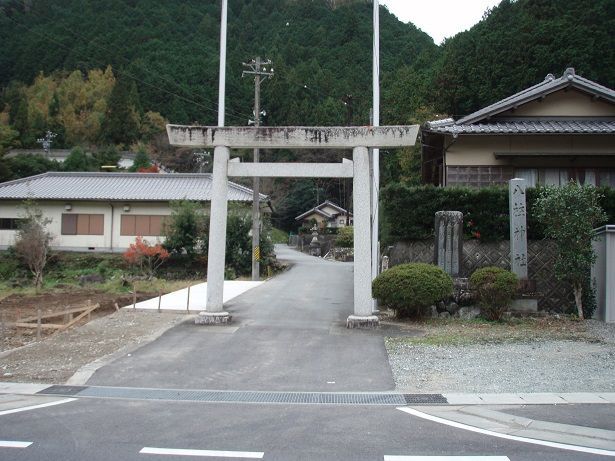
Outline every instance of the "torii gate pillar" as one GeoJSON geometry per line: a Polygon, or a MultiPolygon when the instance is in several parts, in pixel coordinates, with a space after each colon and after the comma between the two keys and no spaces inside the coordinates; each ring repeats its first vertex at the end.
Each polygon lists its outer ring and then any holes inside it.
{"type": "Polygon", "coordinates": [[[374,127],[261,127],[257,128],[235,127],[207,127],[167,125],[167,131],[171,145],[189,147],[214,147],[214,161],[208,256],[208,278],[206,310],[200,313],[197,322],[205,324],[226,323],[232,318],[224,309],[223,302],[228,183],[228,176],[262,177],[353,177],[354,229],[354,309],[347,321],[348,328],[378,326],[378,317],[372,314],[371,277],[371,217],[369,148],[394,148],[414,145],[418,132],[418,125],[374,127]],[[260,149],[353,149],[353,162],[318,164],[255,163],[245,164],[229,162],[230,148],[260,149]]]}

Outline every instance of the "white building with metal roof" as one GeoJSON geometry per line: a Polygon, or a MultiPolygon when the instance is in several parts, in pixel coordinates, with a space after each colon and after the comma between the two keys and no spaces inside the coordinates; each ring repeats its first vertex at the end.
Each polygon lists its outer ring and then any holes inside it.
{"type": "MultiPolygon", "coordinates": [[[[50,172],[0,184],[0,248],[6,248],[13,244],[18,225],[24,214],[24,202],[33,200],[51,222],[48,227],[53,236],[52,248],[74,251],[124,251],[139,235],[151,242],[163,241],[162,230],[165,219],[171,215],[171,202],[182,200],[201,202],[204,214],[208,212],[211,195],[212,178],[210,174],[179,174],[50,172]]],[[[233,202],[252,203],[252,190],[236,183],[229,183],[228,201],[233,202]]],[[[267,197],[261,194],[261,203],[266,202],[267,197]]]]}
{"type": "Polygon", "coordinates": [[[586,184],[615,186],[615,91],[578,75],[569,67],[558,79],[550,73],[542,82],[457,120],[451,118],[427,123],[422,127],[422,178],[424,183],[450,186],[459,185],[484,186],[505,183],[514,177],[525,178],[530,186],[541,184],[558,185],[573,180],[586,184]]]}

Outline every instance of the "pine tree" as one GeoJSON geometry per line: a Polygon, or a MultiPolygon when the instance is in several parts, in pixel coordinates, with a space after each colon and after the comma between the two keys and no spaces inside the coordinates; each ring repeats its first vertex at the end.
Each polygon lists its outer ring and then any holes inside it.
{"type": "Polygon", "coordinates": [[[139,103],[136,97],[136,90],[132,91],[131,86],[122,80],[118,80],[115,85],[111,93],[108,103],[107,111],[102,126],[101,134],[104,141],[111,144],[121,145],[128,145],[136,141],[139,137],[139,119],[138,108],[134,105],[139,103]]]}

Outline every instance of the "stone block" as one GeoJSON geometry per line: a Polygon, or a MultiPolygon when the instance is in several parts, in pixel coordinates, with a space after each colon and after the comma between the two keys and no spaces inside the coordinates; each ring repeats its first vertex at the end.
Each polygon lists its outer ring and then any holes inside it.
{"type": "Polygon", "coordinates": [[[476,307],[461,307],[458,311],[456,315],[456,317],[457,317],[464,320],[471,320],[479,317],[480,315],[480,309],[476,307]]]}
{"type": "Polygon", "coordinates": [[[213,312],[201,311],[195,319],[195,324],[208,325],[214,325],[227,324],[231,322],[232,316],[227,312],[213,312]]]}
{"type": "Polygon", "coordinates": [[[360,328],[377,328],[379,325],[379,317],[374,315],[370,316],[364,316],[350,315],[347,319],[347,325],[346,323],[347,328],[351,329],[360,328]]]}
{"type": "Polygon", "coordinates": [[[524,297],[520,298],[513,299],[511,304],[510,311],[515,312],[529,313],[533,313],[538,312],[538,298],[524,297]]]}

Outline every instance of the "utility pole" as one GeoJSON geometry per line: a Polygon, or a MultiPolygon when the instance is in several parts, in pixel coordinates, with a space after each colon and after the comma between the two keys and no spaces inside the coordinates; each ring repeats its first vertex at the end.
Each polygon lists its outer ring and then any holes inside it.
{"type": "MultiPolygon", "coordinates": [[[[252,281],[258,281],[260,277],[260,178],[256,177],[253,180],[252,228],[252,281]]],[[[260,124],[261,111],[260,106],[260,87],[262,82],[268,78],[272,78],[274,74],[271,60],[262,61],[260,56],[248,63],[242,63],[246,69],[242,72],[242,77],[246,75],[254,75],[255,92],[254,115],[254,126],[258,128],[260,124]]],[[[255,147],[254,152],[253,163],[259,163],[259,149],[255,147]]]]}
{"type": "Polygon", "coordinates": [[[45,155],[46,159],[50,157],[51,146],[55,137],[58,135],[48,130],[46,133],[44,138],[41,138],[37,139],[37,143],[41,144],[43,148],[45,155]]]}

